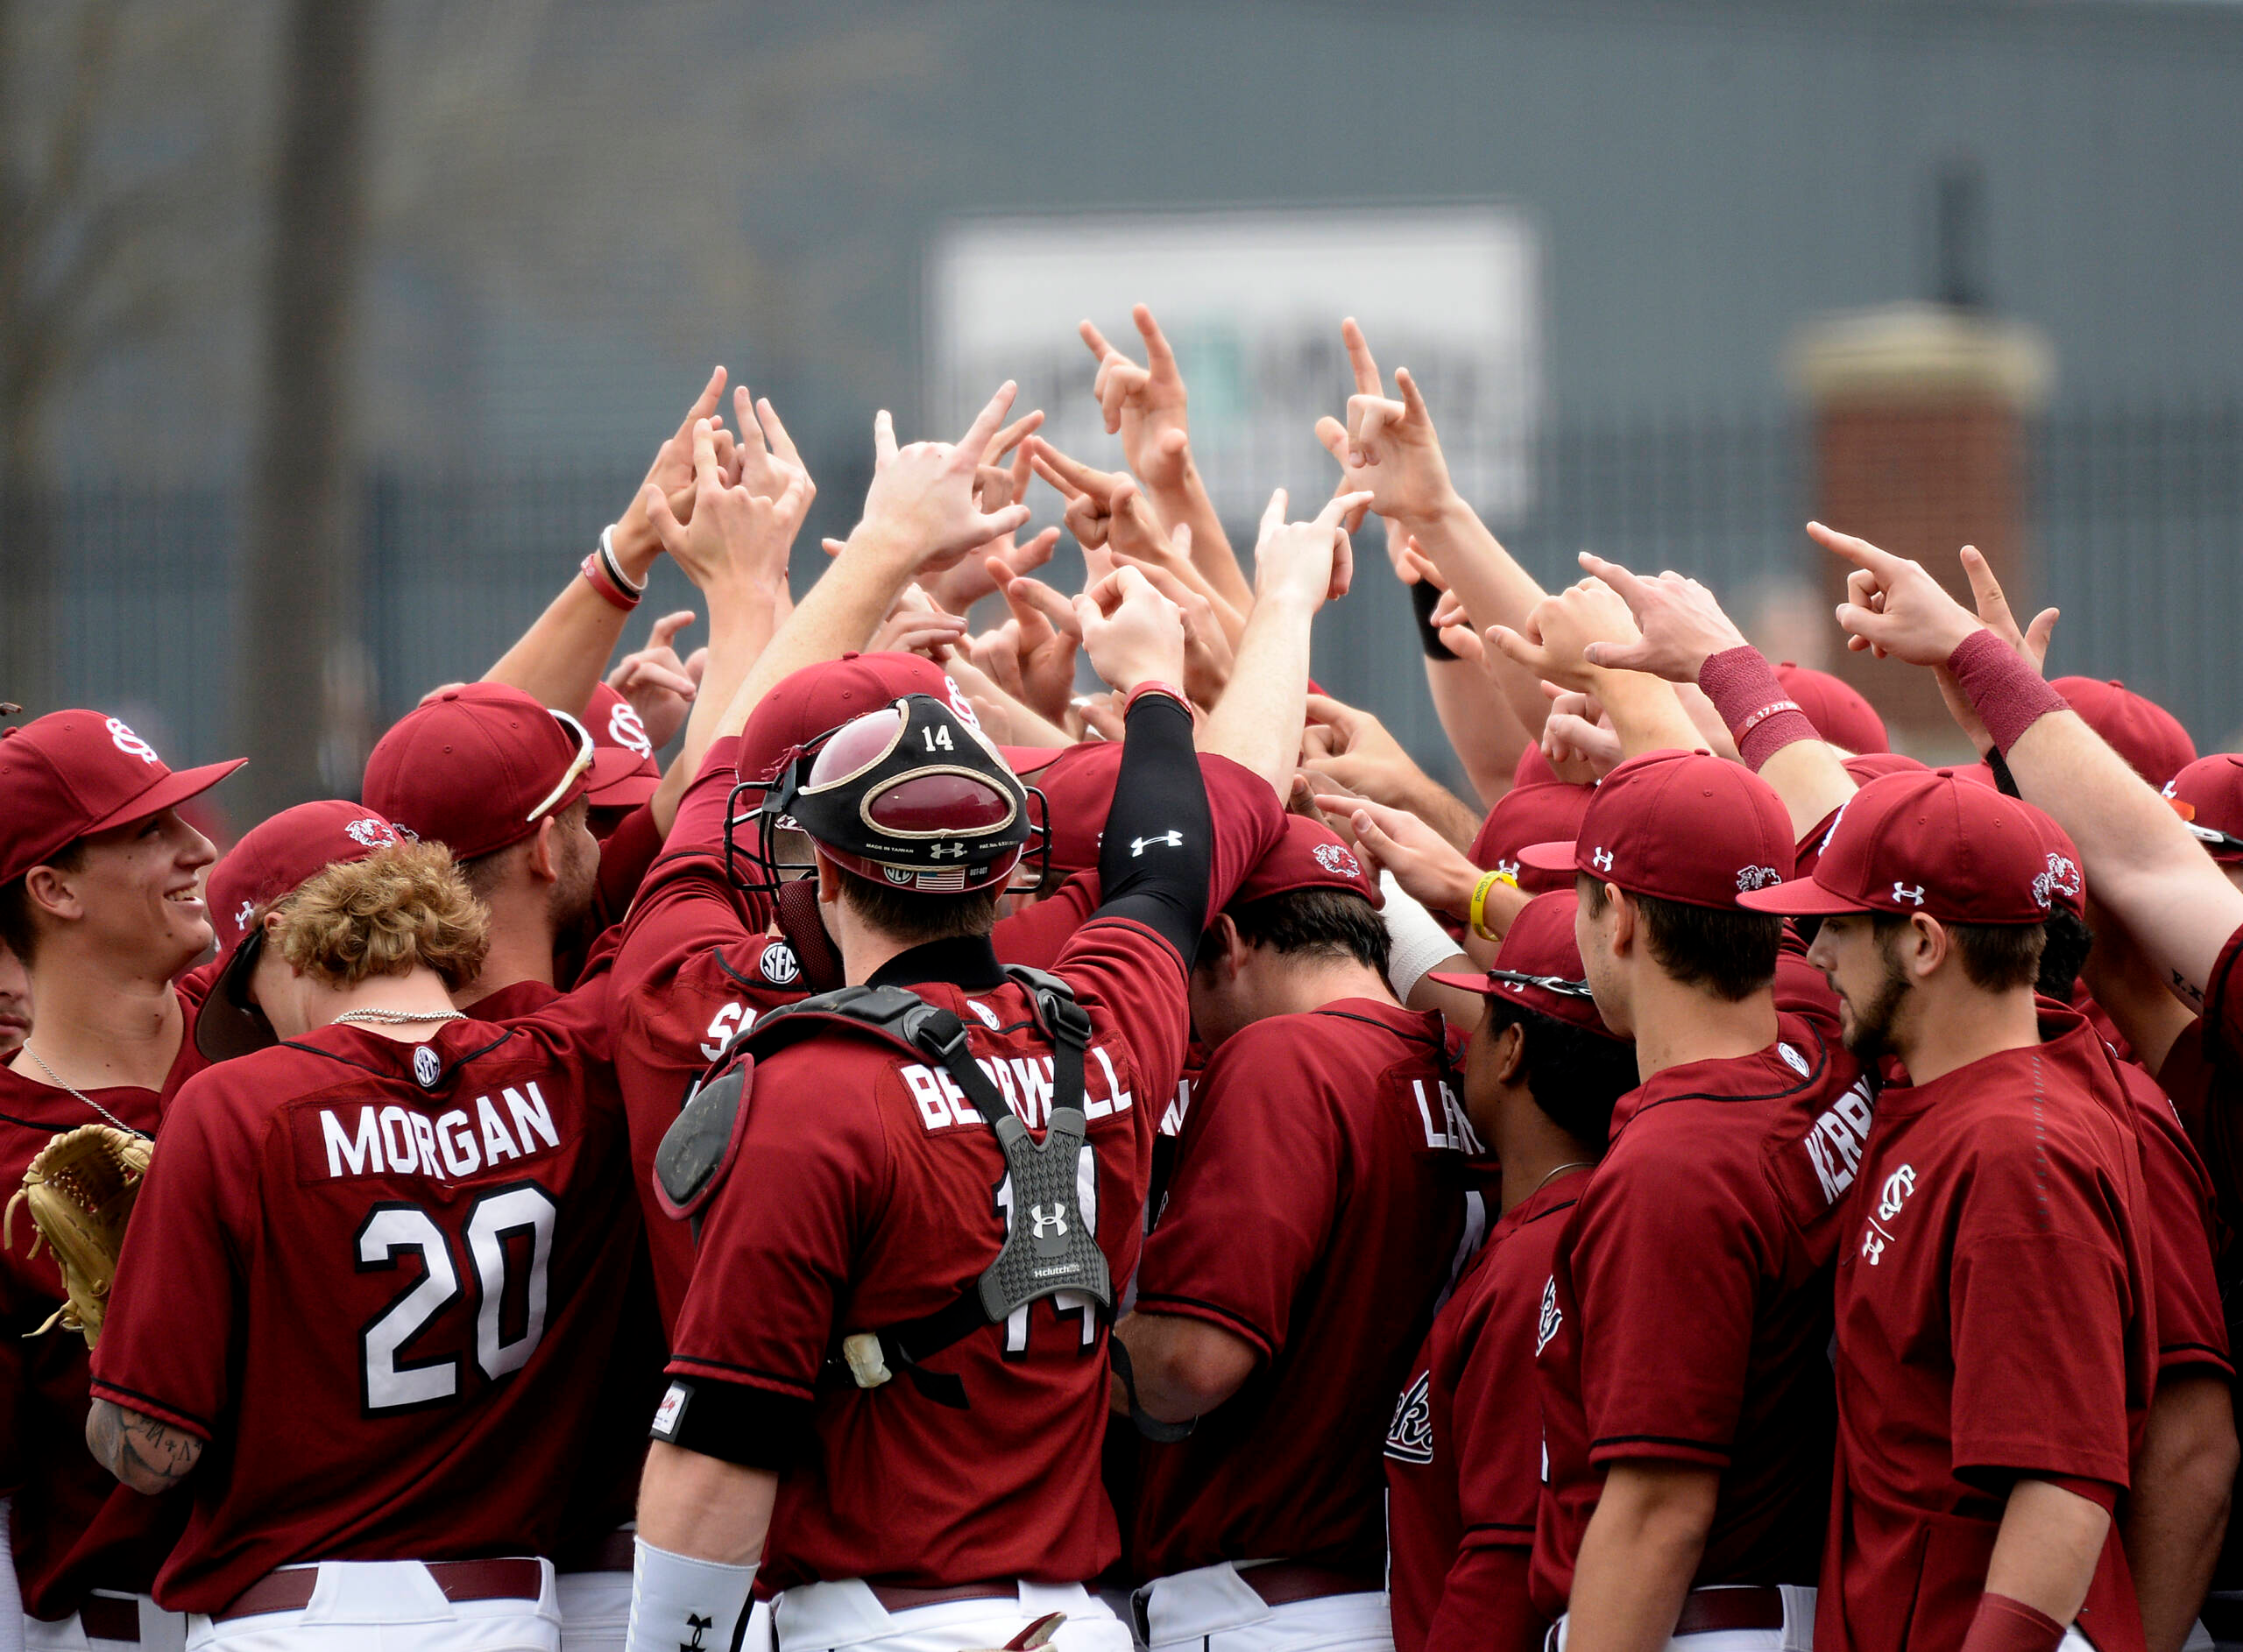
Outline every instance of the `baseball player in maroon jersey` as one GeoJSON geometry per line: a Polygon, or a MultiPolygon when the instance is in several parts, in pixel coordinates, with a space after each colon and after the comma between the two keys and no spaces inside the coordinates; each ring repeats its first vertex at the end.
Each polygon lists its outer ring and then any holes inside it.
{"type": "MultiPolygon", "coordinates": [[[[68,710],[0,733],[0,937],[25,966],[38,1009],[36,1027],[0,1076],[0,1187],[15,1188],[30,1160],[56,1135],[85,1124],[110,1123],[153,1136],[166,1098],[202,1063],[191,1037],[195,998],[173,983],[210,945],[211,929],[199,884],[216,851],[176,809],[239,766],[237,763],[174,772],[124,722],[96,711],[68,710]]],[[[88,1641],[178,1646],[184,1622],[156,1609],[147,1594],[185,1510],[121,1491],[79,1445],[88,1400],[88,1352],[81,1337],[60,1327],[33,1337],[64,1300],[52,1257],[30,1256],[23,1225],[0,1258],[0,1407],[11,1421],[0,1443],[0,1492],[12,1501],[12,1544],[30,1646],[83,1648],[88,1641]]]]}
{"type": "Polygon", "coordinates": [[[1533,1599],[1576,1652],[1723,1636],[1718,1644],[1775,1648],[1803,1638],[1821,1550],[1834,1415],[1829,1370],[1829,1264],[1870,1116],[1870,1091],[1841,1047],[1825,985],[1798,959],[1780,957],[1780,921],[1739,909],[1741,893],[1780,882],[1793,868],[1793,824],[1772,789],[1743,767],[1702,754],[1662,751],[1624,761],[1599,786],[1574,841],[1526,849],[1527,864],[1574,868],[1580,896],[1576,938],[1603,1020],[1634,1040],[1641,1084],[1616,1105],[1610,1151],[1582,1183],[1545,1290],[1536,1365],[1548,1465],[1532,1559],[1533,1599]]]}
{"type": "MultiPolygon", "coordinates": [[[[483,681],[445,689],[400,719],[377,744],[368,760],[364,789],[368,806],[426,841],[444,844],[491,914],[491,950],[481,975],[464,989],[463,1004],[473,1007],[483,996],[523,982],[555,985],[555,950],[589,927],[605,927],[596,916],[601,865],[600,845],[589,829],[587,794],[598,751],[590,732],[574,717],[549,710],[517,688],[483,681]]],[[[505,1000],[478,1013],[502,1020],[518,1006],[505,1000]]]]}
{"type": "MultiPolygon", "coordinates": [[[[125,1484],[144,1493],[187,1484],[194,1514],[156,1584],[159,1599],[191,1614],[195,1644],[364,1644],[370,1633],[438,1647],[558,1648],[559,1616],[548,1555],[598,1387],[584,1378],[580,1353],[612,1338],[627,1255],[609,1232],[630,1213],[619,1104],[581,1043],[534,1020],[506,1027],[469,1020],[448,996],[482,964],[484,913],[442,847],[403,842],[315,872],[287,895],[264,903],[214,985],[212,1003],[253,1005],[282,1041],[212,1067],[181,1090],[139,1200],[98,1356],[87,1443],[125,1484]]],[[[339,848],[306,837],[307,861],[339,848]]]]}
{"type": "MultiPolygon", "coordinates": [[[[2076,844],[2098,902],[2098,963],[2089,969],[2098,998],[2122,1026],[2137,1055],[2169,1092],[2197,1140],[2224,1202],[2238,1183],[2232,1123],[2239,1091],[2230,1004],[2243,987],[2231,974],[2237,937],[2243,935],[2243,899],[2186,823],[2040,674],[2034,660],[2047,617],[2021,627],[1981,558],[1966,547],[1963,559],[1979,611],[1964,609],[1921,567],[1862,540],[1810,523],[1809,535],[1852,566],[1848,600],[1837,615],[1854,647],[1874,648],[1915,665],[1944,667],[1953,678],[1967,732],[2003,761],[2027,800],[2048,813],[2076,844]],[[2165,985],[2205,1012],[2198,1021],[2162,1006],[2165,985]],[[2133,975],[2134,1005],[2107,971],[2118,960],[2133,975]],[[2148,1022],[2132,1013],[2139,1007],[2155,1012],[2148,1022]]],[[[2222,1643],[2243,1638],[2233,1604],[2217,1594],[2204,1604],[2204,1622],[2222,1643]]]]}
{"type": "Polygon", "coordinates": [[[1147,1412],[1169,1424],[1199,1419],[1187,1438],[1146,1447],[1129,1547],[1150,1644],[1387,1645],[1379,1446],[1405,1366],[1484,1211],[1465,1162],[1479,1148],[1463,1116],[1440,1015],[1404,1009],[1387,985],[1388,938],[1375,906],[1379,893],[1350,850],[1322,822],[1291,815],[1284,841],[1256,868],[1201,940],[1191,979],[1194,1026],[1213,1051],[1193,1097],[1138,1274],[1135,1310],[1121,1326],[1147,1412]]]}
{"type": "Polygon", "coordinates": [[[1540,1488],[1542,1431],[1534,1397],[1534,1355],[1555,1248],[1582,1177],[1604,1151],[1613,1103],[1637,1083],[1634,1051],[1602,1023],[1584,977],[1574,938],[1575,895],[1570,890],[1539,895],[1511,921],[1489,971],[1433,975],[1441,983],[1484,995],[1487,1010],[1468,1046],[1463,1081],[1467,1116],[1501,1167],[1500,1215],[1437,1317],[1402,1388],[1385,1444],[1390,1589],[1396,1652],[1535,1652],[1549,1625],[1531,1603],[1529,1568],[1540,1488]]]}
{"type": "Polygon", "coordinates": [[[1860,1060],[1897,1056],[1911,1082],[1881,1095],[1836,1270],[1839,1451],[1816,1640],[1825,1648],[2055,1648],[2072,1622],[2103,1652],[2142,1648],[2143,1626],[2111,1512],[2127,1486],[2155,1374],[2157,1345],[2141,1175],[2131,1105],[2109,1052],[2082,1017],[2034,993],[2053,889],[2081,877],[2031,808],[1948,775],[1899,775],[1871,782],[1850,800],[1809,879],[1744,894],[1752,908],[1822,919],[1809,953],[1840,997],[1846,1042],[1860,1060]]]}
{"type": "Polygon", "coordinates": [[[1172,1086],[1186,1034],[1183,957],[1206,921],[1210,884],[1225,895],[1281,822],[1271,792],[1251,815],[1210,818],[1181,692],[1159,686],[1181,667],[1181,622],[1149,587],[1124,574],[1114,614],[1085,613],[1086,642],[1102,676],[1130,693],[1123,769],[1101,856],[1105,901],[1060,955],[1058,988],[1008,978],[987,942],[992,914],[1029,838],[1022,787],[981,735],[943,701],[915,695],[846,724],[793,762],[761,807],[769,827],[789,817],[815,846],[818,897],[850,981],[873,987],[766,1018],[743,1043],[753,1056],[733,1126],[701,1136],[692,1108],[669,1140],[714,1144],[691,1194],[664,1170],[665,1196],[698,1215],[699,1244],[640,1500],[634,1648],[711,1642],[731,1631],[761,1560],[781,1647],[999,1645],[1048,1609],[1068,1613],[1060,1643],[1121,1648],[1128,1634],[1081,1585],[1116,1557],[1118,1537],[1097,1476],[1107,1380],[1105,1309],[1136,1261],[1153,1098],[1172,1086]],[[846,1006],[901,1006],[927,1037],[902,1047],[834,1024],[846,1006]],[[1011,1290],[990,1264],[1022,1248],[1058,1257],[1011,1290]],[[1049,1171],[1030,1159],[1037,1130],[1065,1156],[1049,1171]]]}

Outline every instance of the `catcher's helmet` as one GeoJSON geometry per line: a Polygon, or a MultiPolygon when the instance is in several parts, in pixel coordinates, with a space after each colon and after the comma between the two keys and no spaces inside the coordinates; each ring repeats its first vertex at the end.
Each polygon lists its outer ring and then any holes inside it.
{"type": "Polygon", "coordinates": [[[913,693],[827,731],[787,754],[772,776],[735,787],[726,830],[727,866],[743,887],[765,893],[814,870],[814,861],[782,858],[779,833],[799,830],[838,866],[902,891],[959,893],[1005,885],[1030,853],[1049,853],[1039,794],[1022,782],[980,731],[934,696],[913,693]],[[754,848],[739,844],[739,832],[754,824],[754,848]]]}

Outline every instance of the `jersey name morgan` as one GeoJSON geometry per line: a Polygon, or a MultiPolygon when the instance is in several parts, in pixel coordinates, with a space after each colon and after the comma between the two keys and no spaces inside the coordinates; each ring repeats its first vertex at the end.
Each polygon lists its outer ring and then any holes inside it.
{"type": "Polygon", "coordinates": [[[291,1118],[300,1176],[305,1180],[416,1175],[443,1181],[461,1180],[561,1147],[561,1137],[549,1106],[534,1078],[430,1116],[399,1105],[360,1105],[353,1116],[348,1107],[299,1110],[291,1118]]]}

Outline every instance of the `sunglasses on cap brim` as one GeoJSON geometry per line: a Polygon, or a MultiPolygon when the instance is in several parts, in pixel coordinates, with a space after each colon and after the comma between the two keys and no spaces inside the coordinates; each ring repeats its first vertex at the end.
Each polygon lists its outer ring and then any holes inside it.
{"type": "Polygon", "coordinates": [[[1585,980],[1574,980],[1555,976],[1530,974],[1497,970],[1486,971],[1488,982],[1517,987],[1535,986],[1561,997],[1594,1001],[1593,990],[1585,980]]]}
{"type": "Polygon", "coordinates": [[[576,783],[591,766],[596,756],[596,743],[588,730],[577,718],[563,711],[550,709],[550,715],[571,731],[578,744],[578,752],[553,790],[525,815],[526,822],[535,823],[561,802],[576,783]]]}
{"type": "Polygon", "coordinates": [[[2191,835],[2205,845],[2207,851],[2215,856],[2232,855],[2243,856],[2243,839],[2228,833],[2189,821],[2184,822],[2191,835]]]}

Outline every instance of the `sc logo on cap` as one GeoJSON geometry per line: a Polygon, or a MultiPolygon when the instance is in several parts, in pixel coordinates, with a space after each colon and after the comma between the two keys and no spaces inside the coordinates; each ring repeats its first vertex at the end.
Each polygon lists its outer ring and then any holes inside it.
{"type": "Polygon", "coordinates": [[[105,719],[105,726],[115,746],[124,754],[138,758],[149,765],[156,765],[160,761],[152,746],[117,717],[111,717],[105,719]]]}
{"type": "Polygon", "coordinates": [[[637,710],[627,702],[621,702],[612,707],[608,722],[608,732],[612,740],[618,745],[632,751],[643,759],[651,757],[653,750],[650,737],[637,710]]]}

